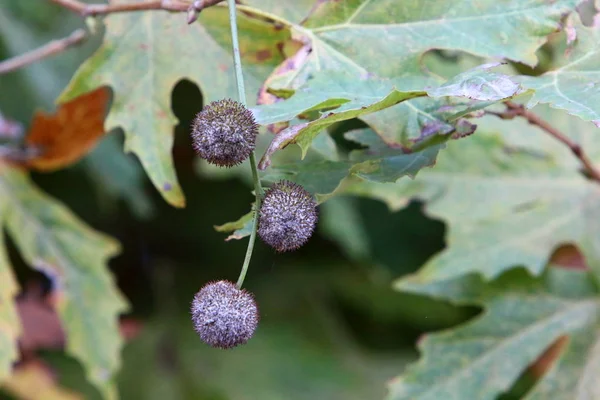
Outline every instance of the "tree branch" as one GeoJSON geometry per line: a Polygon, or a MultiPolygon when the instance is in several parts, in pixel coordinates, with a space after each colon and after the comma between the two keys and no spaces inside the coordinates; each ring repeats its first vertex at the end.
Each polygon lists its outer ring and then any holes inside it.
{"type": "Polygon", "coordinates": [[[68,36],[62,39],[54,40],[36,49],[15,57],[0,62],[0,75],[13,71],[43,59],[60,53],[73,46],[80,44],[87,36],[85,29],[78,29],[68,36]]]}
{"type": "Polygon", "coordinates": [[[534,113],[528,110],[522,105],[507,101],[505,103],[507,110],[501,113],[498,112],[486,111],[486,113],[491,114],[503,119],[512,119],[518,116],[526,119],[529,123],[538,127],[568,147],[576,158],[578,158],[589,176],[595,181],[600,183],[600,171],[589,158],[582,147],[567,136],[534,113]]]}
{"type": "Polygon", "coordinates": [[[84,17],[89,16],[104,15],[112,13],[137,11],[158,10],[163,10],[176,12],[193,11],[199,12],[203,9],[219,3],[224,0],[197,0],[191,3],[186,1],[178,0],[150,0],[143,2],[122,3],[114,4],[87,4],[77,0],[49,0],[84,17]]]}

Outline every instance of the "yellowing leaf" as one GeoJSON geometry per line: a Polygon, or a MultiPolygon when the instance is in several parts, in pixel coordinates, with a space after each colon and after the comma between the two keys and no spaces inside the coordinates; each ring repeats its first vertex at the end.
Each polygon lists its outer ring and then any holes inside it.
{"type": "Polygon", "coordinates": [[[110,97],[107,88],[102,87],[87,93],[83,94],[67,102],[60,105],[55,115],[48,115],[39,111],[34,117],[32,124],[26,139],[26,145],[37,150],[38,155],[26,161],[26,165],[30,168],[46,171],[58,169],[69,165],[77,161],[91,150],[104,133],[104,121],[110,97]]]}
{"type": "MultiPolygon", "coordinates": [[[[230,37],[226,8],[212,6],[201,13],[199,22],[188,26],[183,13],[170,13],[161,11],[113,14],[106,17],[106,33],[103,43],[96,53],[81,66],[59,99],[69,100],[85,92],[102,85],[109,85],[114,91],[114,101],[107,119],[107,128],[122,127],[125,133],[125,150],[135,152],[155,186],[169,203],[180,208],[186,204],[174,170],[171,152],[173,141],[173,127],[177,121],[171,110],[171,93],[175,83],[187,78],[200,85],[205,103],[225,97],[235,98],[236,88],[231,55],[230,37]]],[[[239,19],[242,51],[248,58],[245,67],[248,93],[255,93],[260,85],[260,80],[255,78],[254,74],[267,76],[270,64],[274,65],[284,59],[277,46],[290,38],[290,32],[263,21],[240,14],[239,19]],[[265,65],[256,65],[258,59],[265,65]]],[[[123,3],[123,0],[115,0],[114,3],[123,3]]],[[[200,111],[201,103],[195,106],[200,111]]]]}
{"type": "Polygon", "coordinates": [[[119,252],[119,244],[114,240],[94,231],[74,216],[68,209],[33,186],[24,172],[0,164],[0,201],[2,212],[0,223],[7,230],[26,262],[34,268],[44,273],[52,282],[56,295],[56,307],[67,336],[66,350],[80,360],[86,370],[89,380],[101,390],[106,397],[112,398],[115,394],[113,379],[120,363],[121,339],[118,326],[118,315],[126,310],[127,303],[119,292],[106,266],[107,259],[119,252]]]}
{"type": "Polygon", "coordinates": [[[83,397],[71,391],[61,387],[57,384],[52,376],[52,372],[48,368],[39,362],[33,361],[18,367],[4,386],[5,390],[19,399],[27,400],[31,399],[40,400],[83,400],[83,397]]]}

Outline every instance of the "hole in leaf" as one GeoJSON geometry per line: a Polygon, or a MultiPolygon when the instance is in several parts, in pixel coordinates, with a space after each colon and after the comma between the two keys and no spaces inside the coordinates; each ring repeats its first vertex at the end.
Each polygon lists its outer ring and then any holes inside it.
{"type": "Polygon", "coordinates": [[[188,79],[182,79],[173,88],[171,101],[173,113],[177,118],[179,122],[175,127],[174,134],[173,156],[179,177],[183,173],[188,174],[193,173],[193,163],[195,158],[195,154],[192,147],[192,143],[190,133],[191,126],[196,114],[201,111],[205,103],[204,97],[199,87],[188,79]]]}
{"type": "Polygon", "coordinates": [[[542,355],[523,372],[511,388],[511,389],[499,397],[498,400],[515,400],[522,399],[536,384],[549,371],[563,351],[569,340],[567,336],[562,336],[546,349],[542,355]]]}
{"type": "Polygon", "coordinates": [[[585,259],[583,255],[575,245],[571,244],[566,244],[556,248],[551,257],[549,263],[554,266],[569,269],[584,270],[588,269],[585,259]]]}

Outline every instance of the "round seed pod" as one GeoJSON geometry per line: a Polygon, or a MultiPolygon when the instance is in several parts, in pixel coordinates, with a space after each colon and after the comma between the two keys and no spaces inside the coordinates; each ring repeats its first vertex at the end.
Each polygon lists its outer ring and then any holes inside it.
{"type": "Polygon", "coordinates": [[[228,349],[244,344],[252,337],[259,320],[258,307],[252,295],[245,290],[237,288],[234,283],[223,280],[206,284],[194,297],[191,307],[192,320],[195,330],[204,342],[215,348],[228,349]]]}
{"type": "Polygon", "coordinates": [[[220,166],[229,167],[239,164],[248,158],[254,149],[258,132],[258,126],[251,111],[238,102],[230,99],[224,99],[210,103],[204,107],[202,111],[197,114],[194,120],[191,134],[194,148],[200,157],[212,164],[220,166]]]}
{"type": "Polygon", "coordinates": [[[287,181],[280,181],[272,186],[266,193],[260,209],[258,233],[262,240],[279,252],[295,250],[305,244],[313,234],[318,218],[317,205],[311,194],[300,185],[287,181]]]}

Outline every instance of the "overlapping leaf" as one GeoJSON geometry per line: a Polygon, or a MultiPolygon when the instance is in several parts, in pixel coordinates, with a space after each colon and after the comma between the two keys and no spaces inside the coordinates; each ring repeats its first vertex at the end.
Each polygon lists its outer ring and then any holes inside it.
{"type": "Polygon", "coordinates": [[[108,398],[114,397],[113,379],[120,362],[121,339],[118,327],[118,315],[126,309],[126,302],[118,291],[106,266],[107,259],[117,253],[120,247],[117,242],[92,230],[71,214],[69,210],[34,187],[25,174],[15,169],[4,166],[0,170],[0,183],[2,223],[16,244],[26,262],[49,277],[55,290],[55,304],[67,335],[67,350],[82,362],[89,378],[108,398]]]}
{"type": "MultiPolygon", "coordinates": [[[[351,185],[356,191],[356,181],[394,182],[402,177],[407,176],[414,178],[420,170],[433,165],[439,152],[444,146],[444,142],[448,137],[420,151],[411,152],[407,153],[401,149],[394,149],[389,147],[376,135],[370,130],[360,130],[349,133],[350,139],[369,146],[366,150],[354,151],[349,160],[337,161],[324,160],[310,161],[304,161],[288,164],[279,165],[269,170],[267,174],[262,177],[262,181],[271,183],[284,179],[298,183],[315,196],[319,203],[325,202],[334,195],[347,192],[346,185],[351,185]]],[[[246,214],[237,221],[228,223],[215,228],[221,232],[233,232],[226,240],[239,239],[249,235],[251,230],[251,214],[246,214]]]]}
{"type": "Polygon", "coordinates": [[[534,389],[527,399],[565,398],[581,400],[593,399],[599,392],[597,376],[598,350],[600,346],[600,299],[586,272],[575,272],[551,268],[542,278],[533,279],[521,271],[514,271],[490,285],[483,285],[478,278],[468,277],[441,284],[425,285],[402,284],[403,289],[466,304],[480,305],[484,307],[484,314],[462,327],[441,333],[429,335],[419,346],[422,353],[421,360],[390,385],[389,400],[478,399],[491,400],[509,389],[524,370],[540,356],[553,343],[562,337],[567,337],[567,343],[550,371],[534,389]]]}
{"type": "Polygon", "coordinates": [[[290,99],[274,104],[254,108],[253,112],[258,123],[267,124],[290,120],[299,115],[319,111],[323,112],[319,118],[313,121],[295,125],[277,134],[258,166],[263,169],[270,165],[270,156],[276,151],[285,147],[291,143],[299,143],[304,156],[315,137],[325,128],[337,122],[359,117],[385,109],[412,98],[428,95],[435,98],[442,97],[463,97],[473,101],[469,104],[455,104],[453,108],[447,105],[443,111],[439,109],[438,114],[443,115],[447,123],[425,123],[420,131],[420,139],[439,134],[446,134],[455,130],[455,121],[466,113],[509,98],[518,93],[520,87],[507,76],[488,71],[495,63],[478,67],[458,75],[442,85],[433,85],[431,80],[418,77],[394,80],[372,78],[359,80],[349,75],[330,72],[321,73],[292,95],[290,99]]]}
{"type": "Polygon", "coordinates": [[[568,50],[564,60],[557,68],[538,77],[521,77],[521,81],[524,87],[535,90],[533,96],[528,105],[533,106],[538,103],[547,103],[556,108],[562,109],[587,121],[591,121],[600,127],[600,68],[600,24],[587,28],[576,18],[572,18],[576,35],[574,47],[568,50]]]}
{"type": "MultiPolygon", "coordinates": [[[[230,39],[226,10],[220,7],[214,7],[203,11],[199,23],[187,26],[183,14],[160,12],[148,12],[113,14],[106,18],[106,34],[102,45],[93,56],[82,65],[61,97],[62,102],[102,85],[109,85],[114,91],[114,102],[107,120],[107,128],[122,127],[126,134],[125,148],[137,155],[154,184],[166,200],[176,206],[184,206],[184,197],[176,178],[171,153],[173,139],[172,134],[175,118],[171,111],[171,92],[174,85],[181,80],[187,78],[201,85],[205,102],[225,97],[234,97],[235,87],[229,43],[230,39]]],[[[272,24],[242,16],[240,22],[242,51],[250,60],[245,71],[266,75],[270,62],[275,64],[282,60],[277,44],[289,39],[289,32],[275,28],[272,24]],[[260,66],[252,65],[260,60],[264,65],[260,66]]],[[[251,74],[247,74],[247,82],[250,90],[255,91],[261,82],[251,74]]]]}
{"type": "Polygon", "coordinates": [[[305,154],[314,138],[325,128],[337,122],[354,118],[386,108],[409,99],[426,95],[424,81],[420,79],[402,81],[402,86],[398,88],[393,81],[376,79],[358,80],[349,75],[334,73],[322,73],[312,80],[302,89],[298,91],[289,99],[285,101],[266,106],[259,106],[252,109],[258,124],[270,124],[278,122],[291,120],[298,115],[314,111],[331,110],[314,121],[295,125],[279,133],[268,148],[259,165],[262,170],[270,165],[270,155],[292,143],[299,144],[305,154]]]}

